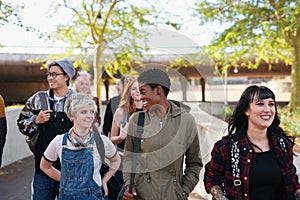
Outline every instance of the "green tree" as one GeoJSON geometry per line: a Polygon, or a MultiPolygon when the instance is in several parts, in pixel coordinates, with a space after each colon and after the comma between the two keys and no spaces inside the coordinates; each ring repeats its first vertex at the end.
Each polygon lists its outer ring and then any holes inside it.
{"type": "Polygon", "coordinates": [[[148,50],[145,29],[156,25],[160,23],[170,24],[177,29],[177,25],[168,21],[163,21],[158,16],[158,11],[152,6],[146,3],[137,5],[134,1],[116,0],[84,0],[75,2],[71,0],[62,0],[60,1],[55,1],[56,6],[55,11],[62,7],[70,11],[73,17],[67,24],[58,26],[57,35],[57,39],[64,41],[69,47],[64,56],[68,55],[77,56],[75,65],[87,65],[86,56],[94,56],[94,61],[93,65],[94,73],[94,83],[96,87],[96,95],[100,97],[100,87],[102,83],[101,76],[103,72],[103,66],[111,74],[118,72],[122,74],[133,70],[132,63],[137,62],[142,57],[144,52],[148,50]],[[92,53],[90,49],[94,50],[92,53]]]}
{"type": "Polygon", "coordinates": [[[291,76],[292,76],[291,95],[289,107],[291,112],[295,111],[296,107],[300,107],[300,25],[300,1],[296,0],[254,0],[250,1],[246,0],[218,0],[214,1],[208,0],[199,0],[196,4],[196,10],[201,24],[211,23],[226,27],[216,34],[211,44],[206,47],[207,53],[215,62],[216,66],[222,66],[224,70],[231,66],[246,67],[256,69],[263,60],[271,65],[279,60],[284,60],[286,64],[291,65],[292,69],[291,76]]]}
{"type": "Polygon", "coordinates": [[[14,5],[14,6],[9,3],[4,2],[1,0],[0,1],[0,28],[8,24],[14,24],[12,25],[22,26],[21,20],[20,19],[20,15],[19,17],[18,13],[23,7],[23,5],[17,5],[19,4],[14,5]]]}

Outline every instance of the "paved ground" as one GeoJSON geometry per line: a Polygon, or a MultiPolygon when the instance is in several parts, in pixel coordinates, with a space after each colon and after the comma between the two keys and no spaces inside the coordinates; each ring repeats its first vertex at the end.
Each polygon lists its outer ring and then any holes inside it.
{"type": "MultiPolygon", "coordinates": [[[[0,170],[0,200],[29,200],[30,198],[30,190],[32,174],[33,174],[34,162],[33,156],[32,156],[25,158],[2,168],[0,170]]],[[[193,192],[190,196],[189,200],[205,200],[199,196],[196,192],[193,192]]]]}
{"type": "Polygon", "coordinates": [[[31,156],[24,159],[20,160],[5,167],[0,169],[0,200],[29,200],[30,198],[30,194],[31,180],[33,172],[34,166],[34,161],[33,156],[31,156]]]}

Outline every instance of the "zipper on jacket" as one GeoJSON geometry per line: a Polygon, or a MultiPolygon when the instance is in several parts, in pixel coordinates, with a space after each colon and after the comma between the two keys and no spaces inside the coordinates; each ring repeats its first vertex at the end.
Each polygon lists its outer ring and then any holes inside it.
{"type": "MultiPolygon", "coordinates": [[[[160,163],[159,161],[160,165],[160,169],[162,169],[161,163],[162,159],[162,149],[161,151],[162,145],[162,131],[164,123],[164,121],[162,120],[160,120],[160,134],[159,132],[160,136],[160,142],[159,140],[160,148],[160,163]]],[[[161,199],[161,195],[162,181],[162,177],[161,173],[162,173],[160,170],[159,177],[160,175],[159,180],[159,186],[158,190],[160,191],[158,191],[159,199],[161,199]]]]}
{"type": "Polygon", "coordinates": [[[176,171],[173,169],[169,170],[169,171],[173,178],[173,184],[176,185],[177,185],[176,175],[176,171]]]}
{"type": "Polygon", "coordinates": [[[145,173],[147,182],[148,183],[152,182],[151,181],[150,173],[148,172],[145,173]]]}

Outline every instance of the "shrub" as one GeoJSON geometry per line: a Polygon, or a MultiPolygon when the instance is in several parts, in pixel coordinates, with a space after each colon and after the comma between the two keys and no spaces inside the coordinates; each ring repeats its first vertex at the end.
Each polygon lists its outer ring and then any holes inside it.
{"type": "Polygon", "coordinates": [[[220,118],[225,121],[227,121],[230,116],[232,115],[233,109],[231,106],[227,105],[223,107],[220,113],[220,118]]]}
{"type": "Polygon", "coordinates": [[[280,125],[282,128],[287,134],[292,136],[296,138],[295,139],[296,146],[295,150],[300,150],[299,148],[300,144],[300,122],[299,124],[300,118],[300,109],[297,109],[292,115],[289,111],[288,106],[284,106],[286,107],[278,108],[278,113],[280,117],[280,121],[281,121],[280,125]]]}

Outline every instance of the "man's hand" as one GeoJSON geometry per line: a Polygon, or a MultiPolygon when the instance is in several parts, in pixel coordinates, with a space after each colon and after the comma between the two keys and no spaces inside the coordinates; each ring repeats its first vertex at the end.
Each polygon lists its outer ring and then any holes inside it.
{"type": "Polygon", "coordinates": [[[43,124],[47,122],[48,121],[49,121],[51,115],[49,114],[54,111],[50,110],[41,110],[37,116],[35,120],[35,124],[43,124]]]}
{"type": "Polygon", "coordinates": [[[129,186],[130,185],[126,186],[125,191],[123,195],[123,200],[134,200],[134,197],[138,195],[137,194],[136,191],[134,187],[132,189],[132,193],[129,192],[129,186]]]}

